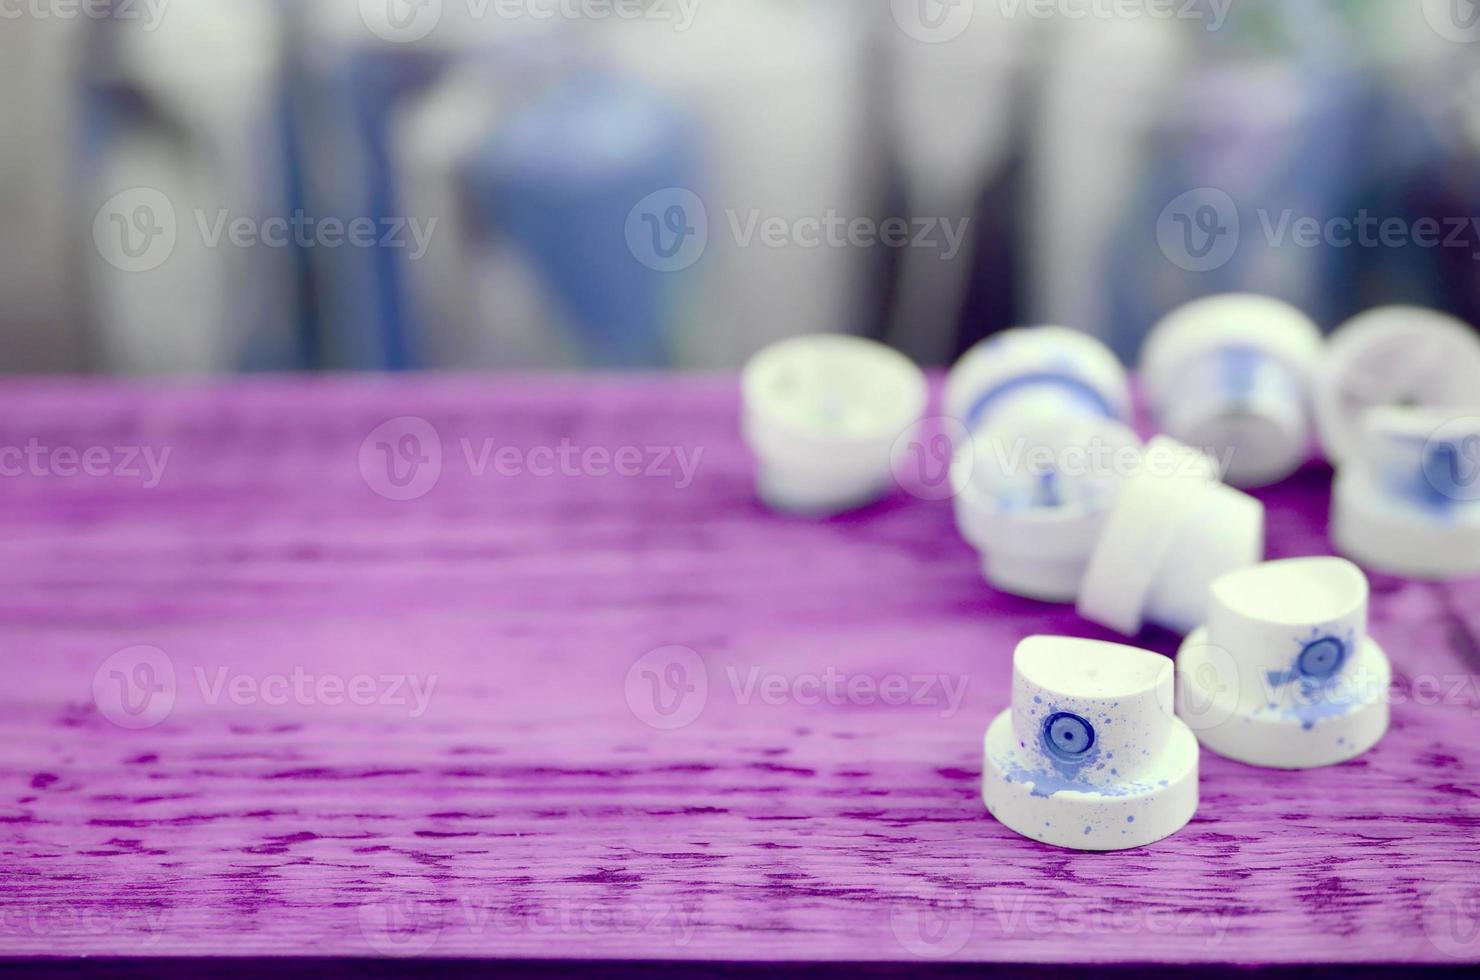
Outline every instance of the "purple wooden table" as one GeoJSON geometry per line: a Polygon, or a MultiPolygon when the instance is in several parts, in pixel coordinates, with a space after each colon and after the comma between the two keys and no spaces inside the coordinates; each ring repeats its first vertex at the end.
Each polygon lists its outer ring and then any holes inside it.
{"type": "MultiPolygon", "coordinates": [[[[0,630],[9,681],[0,690],[0,957],[290,956],[684,961],[1296,964],[1309,962],[1451,964],[1480,960],[1479,583],[1440,587],[1376,578],[1372,630],[1395,662],[1393,731],[1368,757],[1327,770],[1278,774],[1204,755],[1201,811],[1184,832],[1151,847],[1108,855],[1064,852],[1019,838],[989,818],[979,798],[980,736],[1007,698],[1010,650],[1022,636],[1047,631],[1112,639],[1061,608],[1003,597],[986,588],[945,504],[899,495],[865,512],[822,523],[777,517],[752,500],[752,463],[738,439],[736,385],[723,381],[457,379],[256,381],[198,388],[13,381],[0,391],[0,630]]],[[[1329,472],[1314,466],[1268,494],[1272,556],[1324,554],[1329,472]]],[[[1170,653],[1174,637],[1148,633],[1142,643],[1170,653]]]]}

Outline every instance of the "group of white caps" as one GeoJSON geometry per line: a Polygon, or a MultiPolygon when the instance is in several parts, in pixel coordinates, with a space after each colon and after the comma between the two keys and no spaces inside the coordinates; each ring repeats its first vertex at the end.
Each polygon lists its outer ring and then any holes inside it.
{"type": "Polygon", "coordinates": [[[950,437],[950,491],[960,532],[980,552],[987,581],[1007,593],[1076,604],[1081,616],[1131,636],[1149,621],[1187,636],[1175,660],[1119,644],[1041,635],[1024,640],[1014,654],[1012,702],[986,732],[983,794],[988,810],[1017,833],[1058,846],[1100,851],[1140,846],[1170,835],[1187,823],[1197,807],[1198,745],[1248,764],[1288,770],[1329,766],[1367,752],[1387,731],[1390,665],[1366,630],[1368,581],[1356,564],[1327,556],[1264,563],[1264,507],[1234,486],[1265,486],[1291,475],[1309,456],[1313,429],[1337,469],[1331,530],[1337,549],[1373,568],[1409,577],[1443,578],[1480,572],[1480,336],[1444,313],[1411,307],[1383,307],[1361,315],[1326,338],[1300,311],[1271,298],[1238,294],[1201,299],[1170,314],[1147,338],[1140,371],[1150,412],[1166,434],[1143,444],[1134,431],[1128,378],[1116,357],[1090,336],[1057,326],[1015,330],[990,338],[967,353],[946,378],[942,419],[926,421],[927,379],[906,357],[871,341],[835,335],[794,338],[758,353],[743,375],[744,432],[759,461],[759,493],[772,507],[828,515],[871,503],[887,490],[908,453],[950,437]]]}

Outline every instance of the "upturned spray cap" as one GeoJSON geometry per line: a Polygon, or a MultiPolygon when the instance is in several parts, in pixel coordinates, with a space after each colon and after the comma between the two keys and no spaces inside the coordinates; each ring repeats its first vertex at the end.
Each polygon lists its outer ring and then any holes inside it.
{"type": "Polygon", "coordinates": [[[1146,621],[1185,634],[1205,619],[1209,585],[1224,573],[1258,563],[1264,555],[1264,507],[1259,501],[1218,481],[1218,466],[1210,456],[1165,437],[1150,441],[1136,471],[1124,480],[1088,566],[1078,602],[1080,615],[1130,636],[1138,633],[1146,621]]]}
{"type": "Polygon", "coordinates": [[[755,355],[742,375],[744,435],[759,461],[758,486],[760,497],[778,510],[818,514],[836,513],[867,504],[880,497],[892,481],[891,452],[898,439],[921,419],[928,398],[925,375],[903,355],[877,342],[844,335],[808,335],[777,343],[755,355]]]}
{"type": "Polygon", "coordinates": [[[1297,309],[1276,299],[1246,294],[1228,294],[1194,301],[1169,314],[1152,332],[1143,351],[1141,373],[1152,412],[1170,436],[1226,459],[1225,479],[1239,486],[1263,486],[1287,477],[1305,460],[1311,435],[1308,387],[1324,343],[1315,324],[1297,309]]]}

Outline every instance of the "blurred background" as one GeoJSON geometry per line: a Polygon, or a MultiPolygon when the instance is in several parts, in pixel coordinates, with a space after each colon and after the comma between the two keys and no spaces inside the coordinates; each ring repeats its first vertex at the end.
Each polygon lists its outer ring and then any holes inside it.
{"type": "Polygon", "coordinates": [[[926,363],[945,364],[982,337],[1015,324],[1055,322],[1095,333],[1128,359],[1159,315],[1195,296],[1243,288],[1291,300],[1328,328],[1376,302],[1421,302],[1480,323],[1480,0],[0,0],[0,371],[167,375],[290,370],[731,370],[766,343],[801,332],[846,331],[884,339],[926,363]]]}

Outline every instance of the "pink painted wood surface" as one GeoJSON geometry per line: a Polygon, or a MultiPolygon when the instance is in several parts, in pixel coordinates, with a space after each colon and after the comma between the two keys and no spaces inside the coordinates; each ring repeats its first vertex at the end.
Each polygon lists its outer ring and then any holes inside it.
{"type": "MultiPolygon", "coordinates": [[[[1372,628],[1397,670],[1393,731],[1369,757],[1327,770],[1278,774],[1204,755],[1201,810],[1186,831],[1154,846],[1110,855],[1063,852],[1016,837],[987,816],[979,797],[980,735],[1006,701],[1012,645],[1037,631],[1110,638],[1061,608],[1007,598],[986,588],[945,504],[898,496],[864,513],[819,523],[774,516],[752,500],[752,463],[738,440],[736,386],[722,381],[462,379],[258,381],[184,388],[15,382],[0,390],[0,446],[52,450],[35,468],[0,453],[0,642],[7,671],[0,693],[0,954],[262,954],[790,960],[1433,962],[1480,959],[1480,772],[1477,767],[1480,583],[1440,587],[1377,579],[1372,628]],[[372,429],[398,415],[425,418],[442,442],[441,476],[423,497],[399,502],[379,495],[358,460],[372,429]],[[117,650],[158,647],[175,671],[165,718],[136,731],[112,723],[122,702],[94,695],[94,675],[117,650]],[[597,474],[599,453],[576,475],[533,474],[564,441],[578,450],[632,448],[651,466],[660,447],[702,454],[695,476],[597,474]],[[120,446],[170,451],[157,487],[126,470],[120,446]],[[61,447],[109,450],[108,473],[71,476],[61,447]],[[296,672],[361,689],[360,705],[327,688],[287,694],[296,672]],[[423,712],[407,701],[411,680],[433,686],[423,712]]],[[[1267,494],[1274,557],[1324,553],[1329,472],[1315,466],[1267,494]]],[[[1142,642],[1169,653],[1174,638],[1151,633],[1142,642]]]]}

